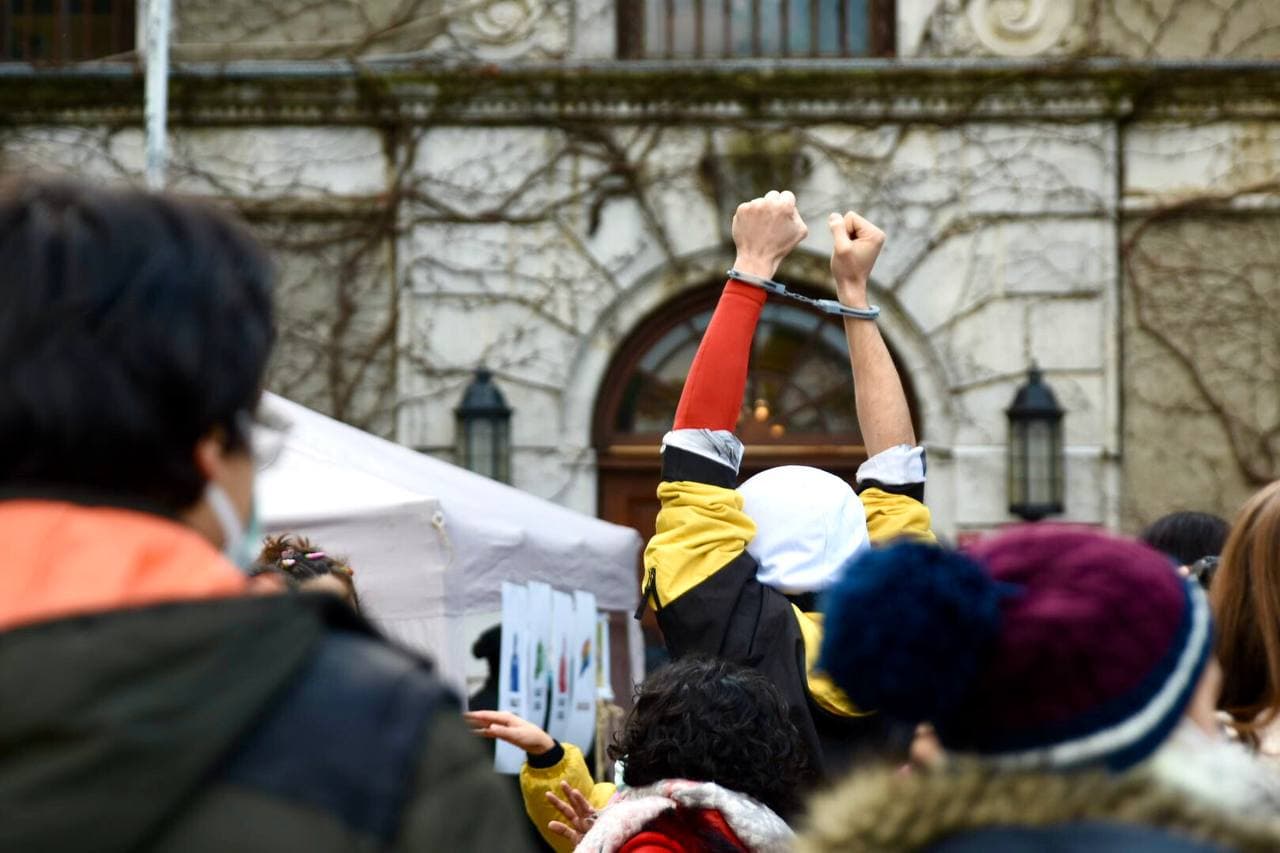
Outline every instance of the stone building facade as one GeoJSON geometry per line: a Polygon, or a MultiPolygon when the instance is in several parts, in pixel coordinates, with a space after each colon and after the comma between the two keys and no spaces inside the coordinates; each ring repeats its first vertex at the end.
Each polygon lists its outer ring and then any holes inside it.
{"type": "MultiPolygon", "coordinates": [[[[246,0],[185,0],[177,6],[171,110],[172,186],[233,202],[275,248],[281,267],[281,349],[270,380],[274,390],[430,453],[452,454],[455,407],[477,366],[490,368],[513,410],[513,484],[578,509],[642,527],[651,522],[657,436],[732,251],[727,228],[735,202],[770,188],[793,188],[812,233],[778,277],[818,295],[828,291],[826,213],[856,207],[890,235],[872,283],[883,330],[908,380],[921,436],[929,447],[930,499],[940,532],[954,536],[1007,524],[1005,409],[1034,361],[1065,407],[1066,520],[1130,530],[1172,508],[1231,512],[1248,490],[1280,474],[1280,247],[1280,7],[1265,0],[1227,4],[1204,0],[860,0],[713,5],[712,0],[485,0],[251,3],[246,0]]],[[[141,84],[127,53],[116,62],[0,68],[0,167],[9,172],[45,169],[134,181],[142,169],[141,84]]],[[[838,330],[803,312],[775,307],[767,317],[744,410],[749,465],[812,461],[849,474],[860,457],[838,330]]]]}

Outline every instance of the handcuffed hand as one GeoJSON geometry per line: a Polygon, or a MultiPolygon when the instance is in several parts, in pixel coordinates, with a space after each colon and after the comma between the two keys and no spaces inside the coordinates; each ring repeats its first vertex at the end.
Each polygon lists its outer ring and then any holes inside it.
{"type": "Polygon", "coordinates": [[[733,219],[732,232],[737,252],[734,269],[771,280],[782,260],[807,236],[808,231],[796,208],[796,197],[789,191],[771,191],[764,196],[739,205],[733,219]]]}
{"type": "Polygon", "coordinates": [[[465,712],[464,718],[474,734],[490,739],[502,740],[513,745],[531,755],[542,755],[554,748],[555,740],[541,728],[509,712],[484,710],[465,712]]]}
{"type": "Polygon", "coordinates": [[[833,249],[831,259],[831,268],[840,302],[850,307],[868,308],[867,286],[872,268],[885,242],[885,233],[876,226],[858,214],[851,211],[842,215],[832,212],[828,221],[833,237],[833,249]]]}
{"type": "Polygon", "coordinates": [[[565,796],[563,800],[550,792],[545,793],[548,801],[558,809],[565,817],[566,822],[550,821],[547,829],[566,838],[577,847],[584,835],[590,830],[596,819],[597,811],[579,791],[571,786],[568,782],[561,781],[561,789],[565,796]]]}

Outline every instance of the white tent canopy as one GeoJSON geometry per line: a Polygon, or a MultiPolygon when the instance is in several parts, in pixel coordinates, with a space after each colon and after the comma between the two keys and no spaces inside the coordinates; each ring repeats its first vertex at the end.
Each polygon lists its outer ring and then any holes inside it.
{"type": "Polygon", "coordinates": [[[391,636],[434,657],[446,679],[460,686],[468,657],[463,621],[467,614],[500,610],[501,581],[541,580],[559,588],[593,591],[601,609],[631,611],[637,604],[636,561],[640,540],[635,530],[592,518],[349,426],[273,394],[265,394],[262,406],[268,416],[291,424],[282,451],[257,477],[257,500],[264,527],[271,532],[298,532],[351,559],[363,611],[391,636]]]}

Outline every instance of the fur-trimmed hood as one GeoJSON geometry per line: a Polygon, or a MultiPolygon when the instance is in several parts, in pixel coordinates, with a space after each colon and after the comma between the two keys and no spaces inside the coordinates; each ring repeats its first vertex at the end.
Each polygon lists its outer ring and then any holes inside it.
{"type": "Polygon", "coordinates": [[[1261,853],[1280,849],[1280,825],[1235,817],[1176,792],[1144,770],[1116,776],[1100,772],[1054,773],[999,771],[976,763],[958,762],[946,769],[906,775],[887,770],[856,775],[827,793],[814,798],[797,850],[805,853],[925,850],[947,838],[995,827],[1058,828],[1075,824],[1117,824],[1152,827],[1177,837],[1209,843],[1217,848],[1261,853]]]}
{"type": "Polygon", "coordinates": [[[678,808],[717,810],[744,845],[756,853],[783,853],[790,850],[795,835],[784,821],[765,805],[747,795],[727,789],[713,783],[670,778],[648,786],[620,791],[604,810],[600,811],[596,823],[579,844],[578,850],[593,853],[613,853],[660,814],[678,808]]]}

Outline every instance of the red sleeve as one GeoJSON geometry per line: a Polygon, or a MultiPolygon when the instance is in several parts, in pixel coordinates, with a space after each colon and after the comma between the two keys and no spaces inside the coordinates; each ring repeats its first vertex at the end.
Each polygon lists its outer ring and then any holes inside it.
{"type": "Polygon", "coordinates": [[[726,285],[690,368],[675,416],[674,429],[697,428],[733,431],[737,423],[745,390],[752,340],[767,294],[763,289],[730,280],[726,285]]]}
{"type": "Polygon", "coordinates": [[[628,840],[619,848],[618,853],[685,853],[693,848],[687,848],[678,841],[664,836],[660,833],[651,831],[644,831],[628,840]]]}
{"type": "Polygon", "coordinates": [[[642,830],[623,844],[617,853],[690,853],[711,849],[749,853],[750,848],[742,842],[719,811],[712,809],[688,809],[681,807],[664,813],[647,823],[642,830]]]}

